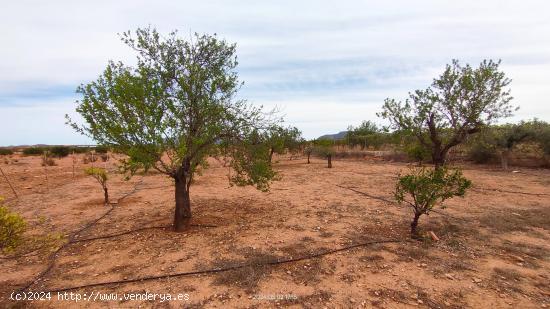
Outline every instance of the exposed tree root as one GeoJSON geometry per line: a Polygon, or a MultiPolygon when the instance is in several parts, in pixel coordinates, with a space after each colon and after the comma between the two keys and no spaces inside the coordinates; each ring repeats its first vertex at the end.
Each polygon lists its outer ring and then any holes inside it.
{"type": "Polygon", "coordinates": [[[86,288],[110,285],[123,284],[155,280],[176,277],[181,277],[224,272],[249,267],[266,266],[270,266],[297,262],[321,257],[356,248],[375,244],[408,242],[410,240],[401,240],[392,239],[388,240],[382,240],[360,243],[335,249],[327,250],[316,253],[295,258],[281,259],[276,259],[262,263],[250,263],[238,265],[222,268],[218,268],[186,272],[182,272],[167,274],[152,276],[147,276],[130,279],[95,283],[69,287],[53,289],[48,291],[53,293],[86,288]]]}

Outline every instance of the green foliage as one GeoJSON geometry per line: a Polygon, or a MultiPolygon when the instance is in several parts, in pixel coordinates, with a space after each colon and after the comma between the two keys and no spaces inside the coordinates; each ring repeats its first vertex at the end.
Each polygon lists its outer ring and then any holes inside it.
{"type": "Polygon", "coordinates": [[[94,167],[89,167],[84,170],[87,175],[91,176],[98,181],[98,182],[101,186],[104,192],[104,201],[106,205],[109,204],[109,199],[107,182],[108,178],[106,169],[94,167]]]}
{"type": "Polygon", "coordinates": [[[71,148],[66,146],[56,146],[49,148],[49,150],[53,156],[57,157],[59,158],[68,156],[70,154],[71,148]]]}
{"type": "Polygon", "coordinates": [[[44,148],[40,147],[30,147],[23,149],[23,154],[26,155],[42,155],[45,150],[44,148]]]}
{"type": "Polygon", "coordinates": [[[539,144],[545,155],[550,155],[550,124],[546,122],[538,120],[539,119],[534,119],[534,120],[527,122],[526,125],[529,126],[533,133],[533,140],[539,144]]]}
{"type": "Polygon", "coordinates": [[[468,150],[467,155],[468,159],[476,163],[481,164],[487,163],[495,159],[497,156],[494,146],[493,146],[482,140],[478,140],[470,146],[468,150]]]}
{"type": "Polygon", "coordinates": [[[13,153],[13,151],[11,149],[7,148],[0,148],[0,155],[12,155],[13,153]]]}
{"type": "Polygon", "coordinates": [[[97,145],[99,146],[94,147],[95,152],[97,153],[104,154],[108,153],[109,149],[107,146],[97,145]]]}
{"type": "Polygon", "coordinates": [[[313,153],[317,155],[317,156],[326,157],[334,155],[335,153],[334,148],[333,150],[334,141],[329,139],[318,139],[314,141],[313,142],[313,153]]]}
{"type": "Polygon", "coordinates": [[[84,170],[86,174],[87,175],[91,176],[97,180],[103,187],[103,184],[107,182],[108,178],[106,170],[102,168],[93,167],[89,167],[84,170]]]}
{"type": "Polygon", "coordinates": [[[411,226],[411,234],[415,235],[418,218],[423,214],[428,214],[437,204],[441,204],[446,200],[456,196],[463,197],[467,189],[471,187],[471,181],[464,178],[460,170],[450,170],[444,167],[434,169],[422,167],[423,168],[413,168],[409,174],[405,175],[399,175],[394,198],[400,204],[404,203],[408,205],[413,209],[415,217],[411,226]]]}
{"type": "Polygon", "coordinates": [[[428,149],[422,145],[417,142],[413,143],[411,143],[405,146],[405,152],[410,160],[412,160],[416,162],[423,162],[430,158],[430,153],[428,149]]]}
{"type": "Polygon", "coordinates": [[[270,181],[277,178],[277,173],[271,168],[270,159],[270,144],[266,142],[265,138],[268,132],[256,129],[252,129],[241,136],[239,141],[224,142],[219,145],[219,152],[231,158],[229,165],[233,171],[229,174],[230,185],[244,186],[251,185],[264,192],[269,190],[269,185],[270,181]]]}
{"type": "Polygon", "coordinates": [[[442,75],[434,80],[431,86],[424,90],[418,90],[409,94],[409,98],[404,103],[391,99],[386,99],[383,106],[383,111],[378,115],[389,120],[393,129],[408,131],[417,138],[422,145],[429,149],[435,164],[439,166],[445,163],[446,155],[451,148],[465,141],[469,135],[477,133],[484,127],[493,123],[500,118],[511,116],[514,109],[511,104],[510,90],[505,89],[511,82],[499,68],[500,62],[482,61],[478,68],[473,68],[469,65],[461,66],[457,60],[453,60],[452,64],[447,66],[442,75]]]}
{"type": "Polygon", "coordinates": [[[300,148],[301,144],[303,140],[301,136],[301,131],[294,127],[284,127],[277,125],[271,125],[265,132],[263,137],[268,148],[270,155],[268,159],[271,161],[271,157],[273,153],[283,154],[287,151],[292,153],[296,153],[300,148]]]}
{"type": "MultiPolygon", "coordinates": [[[[240,184],[256,184],[264,190],[268,183],[264,180],[273,178],[274,172],[260,161],[268,159],[249,151],[247,138],[253,130],[261,131],[273,124],[262,110],[236,98],[242,83],[238,80],[235,44],[230,44],[214,35],[195,35],[189,40],[180,39],[175,31],[165,36],[150,28],[136,30],[135,34],[128,32],[122,34],[122,41],[138,54],[136,65],[132,67],[119,62],[110,62],[105,70],[97,80],[79,87],[77,91],[81,96],[76,110],[85,121],[84,125],[76,124],[67,116],[68,122],[75,130],[94,139],[97,143],[129,156],[123,163],[123,169],[131,174],[140,169],[154,169],[177,180],[176,184],[186,183],[186,187],[181,189],[187,192],[197,169],[206,167],[206,157],[222,155],[221,151],[229,151],[233,157],[232,166],[240,177],[230,179],[240,184]]],[[[180,205],[176,199],[176,210],[180,205]]]]}
{"type": "Polygon", "coordinates": [[[374,122],[368,121],[363,121],[358,127],[348,126],[348,132],[346,138],[347,144],[352,147],[359,145],[362,150],[371,146],[378,148],[383,144],[384,140],[384,135],[381,130],[374,122]]]}
{"type": "Polygon", "coordinates": [[[12,212],[6,207],[2,205],[2,199],[0,196],[0,249],[6,252],[10,252],[16,248],[21,244],[22,239],[22,235],[24,232],[26,227],[26,223],[22,217],[18,214],[12,212]]]}
{"type": "Polygon", "coordinates": [[[71,152],[75,152],[73,153],[78,154],[86,153],[92,150],[91,149],[90,147],[72,147],[71,150],[71,152]]]}

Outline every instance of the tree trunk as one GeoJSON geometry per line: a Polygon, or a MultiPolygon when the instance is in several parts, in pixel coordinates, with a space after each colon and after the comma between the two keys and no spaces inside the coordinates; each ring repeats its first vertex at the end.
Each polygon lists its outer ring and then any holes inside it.
{"type": "Polygon", "coordinates": [[[272,162],[272,158],[274,153],[274,149],[272,147],[270,150],[269,161],[270,164],[272,162]]]}
{"type": "Polygon", "coordinates": [[[104,195],[105,205],[108,205],[109,204],[109,200],[108,189],[107,187],[102,188],[104,189],[104,195]]]}
{"type": "Polygon", "coordinates": [[[438,169],[444,166],[446,158],[446,153],[444,152],[440,149],[434,149],[432,153],[432,158],[435,169],[438,169]]]}
{"type": "MultiPolygon", "coordinates": [[[[190,198],[187,182],[185,175],[178,175],[175,179],[175,199],[176,203],[174,219],[174,227],[175,231],[183,231],[187,229],[189,225],[191,217],[190,198]]],[[[177,174],[183,174],[182,172],[177,174]]]]}
{"type": "Polygon", "coordinates": [[[310,164],[310,155],[312,154],[308,153],[307,156],[307,164],[310,164]]]}
{"type": "Polygon", "coordinates": [[[417,230],[418,222],[420,215],[420,214],[415,213],[413,220],[411,223],[411,237],[413,238],[417,238],[418,236],[417,230]]]}
{"type": "Polygon", "coordinates": [[[509,166],[508,166],[510,151],[507,149],[501,151],[501,162],[502,168],[506,171],[508,170],[509,166]]]}
{"type": "Polygon", "coordinates": [[[327,157],[328,163],[328,168],[332,168],[332,162],[331,158],[332,160],[332,155],[328,155],[327,157]]]}

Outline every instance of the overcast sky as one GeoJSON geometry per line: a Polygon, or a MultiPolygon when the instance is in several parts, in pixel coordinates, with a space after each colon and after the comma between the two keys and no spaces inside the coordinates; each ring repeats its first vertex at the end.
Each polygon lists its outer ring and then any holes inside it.
{"type": "Polygon", "coordinates": [[[287,123],[299,127],[307,138],[344,130],[349,125],[357,125],[363,120],[381,121],[375,116],[386,96],[403,100],[411,90],[427,87],[453,58],[476,65],[483,59],[502,59],[502,68],[512,80],[511,88],[515,104],[522,107],[510,121],[536,117],[550,122],[550,1],[439,1],[206,1],[18,1],[2,2],[0,13],[0,145],[92,143],[64,124],[65,113],[74,115],[77,85],[96,79],[110,60],[132,63],[136,55],[119,40],[117,33],[149,25],[155,26],[161,33],[176,29],[187,38],[190,32],[215,33],[231,42],[237,43],[240,78],[246,83],[240,94],[253,103],[269,108],[277,106],[285,116],[287,123]]]}

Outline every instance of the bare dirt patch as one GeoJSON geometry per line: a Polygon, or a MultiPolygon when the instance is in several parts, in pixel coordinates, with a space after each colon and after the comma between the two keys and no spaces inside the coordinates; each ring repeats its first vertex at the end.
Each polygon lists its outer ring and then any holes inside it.
{"type": "MultiPolygon", "coordinates": [[[[276,168],[282,177],[267,194],[251,188],[228,187],[227,169],[215,161],[191,187],[193,226],[185,233],[175,233],[170,228],[174,206],[173,185],[169,179],[154,173],[137,175],[128,182],[116,173],[113,161],[106,164],[112,175],[111,185],[112,209],[103,205],[101,188],[90,178],[83,175],[84,164],[78,159],[77,173],[72,178],[72,160],[68,158],[57,160],[57,166],[48,167],[48,182],[38,157],[20,157],[16,163],[2,166],[21,197],[14,199],[7,182],[0,180],[0,195],[7,197],[7,205],[24,216],[30,225],[26,237],[61,236],[47,242],[30,242],[17,252],[0,256],[0,292],[2,305],[18,305],[8,299],[11,292],[28,286],[33,291],[67,290],[75,292],[125,293],[147,291],[158,293],[188,293],[189,299],[184,302],[165,303],[142,301],[90,302],[87,307],[123,306],[168,307],[211,307],[266,308],[283,306],[312,308],[327,307],[367,307],[402,308],[412,306],[442,308],[538,307],[550,304],[548,289],[550,222],[550,192],[546,184],[550,178],[550,171],[540,170],[524,173],[508,173],[468,166],[464,174],[474,182],[474,189],[463,199],[449,200],[447,207],[420,219],[421,232],[433,231],[441,240],[411,241],[409,237],[410,210],[391,202],[396,173],[407,168],[405,164],[362,160],[335,160],[333,169],[325,168],[325,161],[314,160],[309,164],[303,159],[289,161],[280,156],[276,168]],[[357,244],[380,240],[393,240],[398,242],[352,247],[357,244]],[[224,271],[197,273],[197,271],[231,268],[239,265],[247,266],[224,271]],[[269,262],[303,257],[300,261],[278,264],[269,262]],[[54,257],[52,252],[66,244],[54,257]]],[[[72,308],[75,303],[50,300],[19,304],[34,307],[72,308]]]]}

